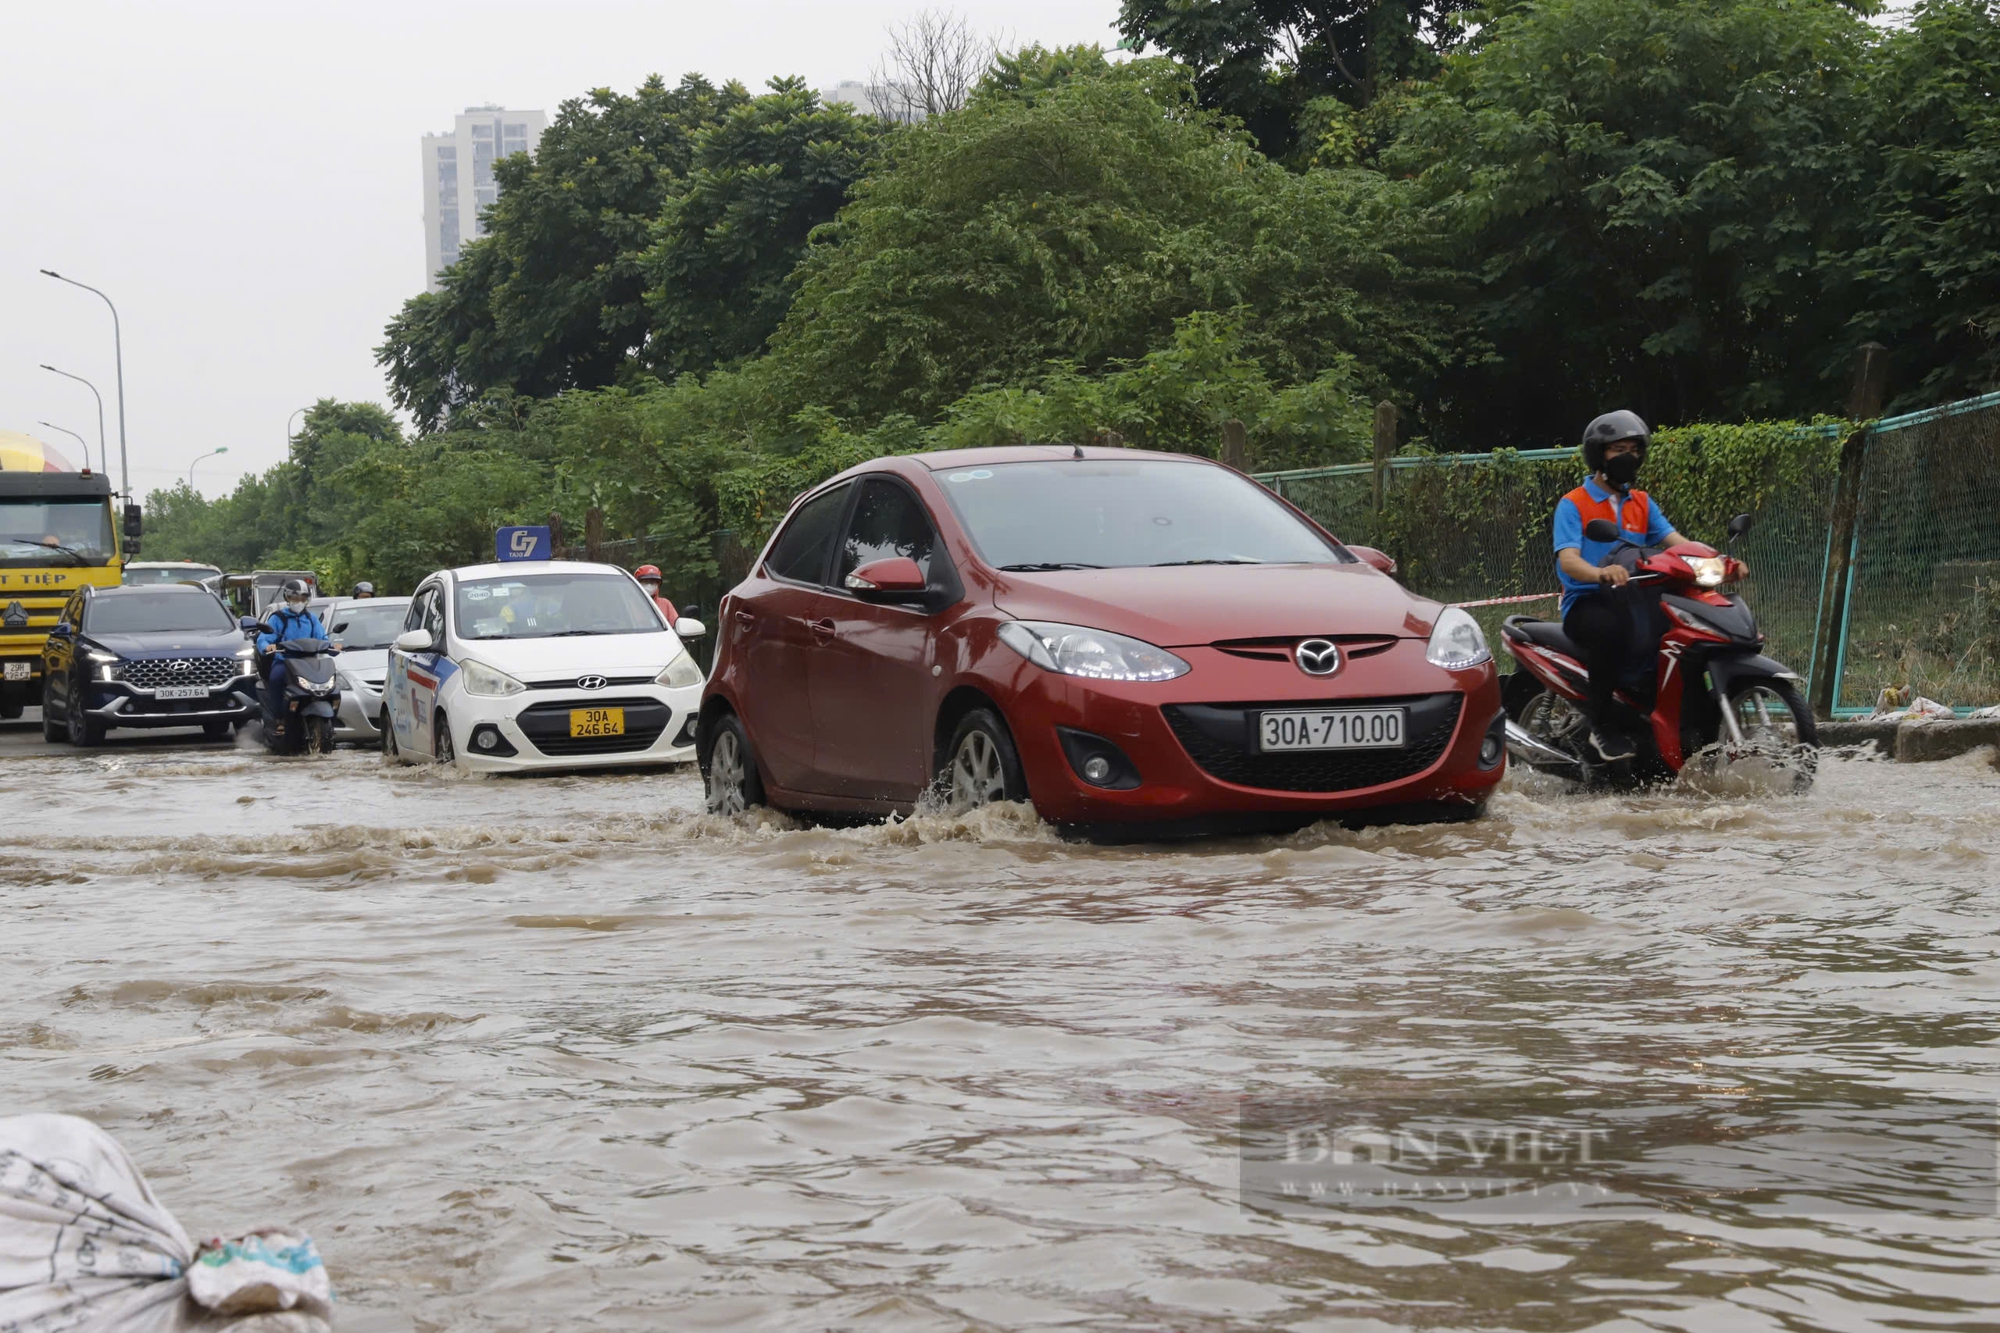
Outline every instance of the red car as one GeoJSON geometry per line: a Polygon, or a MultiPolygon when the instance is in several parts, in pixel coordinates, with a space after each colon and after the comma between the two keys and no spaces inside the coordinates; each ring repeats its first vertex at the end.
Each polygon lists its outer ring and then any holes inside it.
{"type": "Polygon", "coordinates": [[[1346,546],[1271,492],[1231,469],[1193,457],[1121,449],[1025,446],[883,458],[855,467],[802,496],[720,612],[717,654],[703,700],[696,741],[711,810],[730,814],[755,805],[851,815],[907,813],[927,797],[960,810],[999,800],[1027,801],[1059,826],[1147,826],[1149,834],[1302,824],[1331,816],[1464,819],[1477,815],[1505,768],[1504,717],[1493,657],[1471,616],[1406,592],[1379,551],[1346,546]]]}

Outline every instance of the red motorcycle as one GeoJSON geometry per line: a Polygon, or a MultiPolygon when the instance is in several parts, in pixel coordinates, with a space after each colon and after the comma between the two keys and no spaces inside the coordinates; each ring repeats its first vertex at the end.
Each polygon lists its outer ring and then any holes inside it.
{"type": "MultiPolygon", "coordinates": [[[[1592,541],[1617,543],[1603,563],[1622,563],[1630,572],[1634,596],[1657,596],[1660,623],[1664,625],[1649,699],[1629,682],[1615,697],[1638,744],[1635,758],[1604,764],[1588,745],[1589,723],[1583,711],[1588,675],[1581,652],[1557,622],[1514,616],[1503,621],[1503,642],[1518,668],[1503,681],[1507,745],[1511,756],[1537,770],[1589,781],[1620,783],[1671,779],[1699,754],[1729,760],[1753,754],[1781,762],[1792,772],[1795,791],[1811,785],[1817,731],[1797,674],[1760,652],[1765,640],[1743,598],[1719,591],[1747,572],[1742,562],[1705,544],[1691,542],[1668,548],[1634,546],[1609,521],[1596,518],[1584,530],[1592,541]]],[[[1751,516],[1743,513],[1728,524],[1730,547],[1748,530],[1751,516]]]]}

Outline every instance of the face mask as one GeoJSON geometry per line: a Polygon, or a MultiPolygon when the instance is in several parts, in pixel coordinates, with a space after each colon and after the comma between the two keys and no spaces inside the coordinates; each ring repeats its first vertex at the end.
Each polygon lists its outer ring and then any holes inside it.
{"type": "Polygon", "coordinates": [[[659,592],[659,585],[650,581],[641,583],[642,590],[649,596],[657,596],[659,592]]]}
{"type": "Polygon", "coordinates": [[[289,609],[295,613],[303,613],[306,609],[308,605],[308,601],[296,601],[288,600],[286,604],[289,609]]]}
{"type": "Polygon", "coordinates": [[[1630,486],[1635,479],[1641,465],[1641,458],[1637,453],[1614,456],[1607,459],[1604,464],[1602,470],[1606,477],[1619,489],[1624,489],[1630,486]]]}

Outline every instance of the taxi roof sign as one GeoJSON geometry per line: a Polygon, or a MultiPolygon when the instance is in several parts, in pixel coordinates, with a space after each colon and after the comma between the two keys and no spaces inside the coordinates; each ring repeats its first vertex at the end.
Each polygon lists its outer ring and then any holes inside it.
{"type": "Polygon", "coordinates": [[[545,561],[552,558],[552,542],[551,529],[547,526],[512,526],[499,528],[496,533],[496,562],[531,561],[545,561]]]}

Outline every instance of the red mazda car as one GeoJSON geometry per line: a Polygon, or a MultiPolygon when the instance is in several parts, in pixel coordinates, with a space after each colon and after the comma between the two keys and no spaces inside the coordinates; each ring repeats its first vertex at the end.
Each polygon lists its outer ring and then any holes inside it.
{"type": "Polygon", "coordinates": [[[1346,546],[1271,492],[1231,469],[1193,457],[1121,449],[1025,446],[881,458],[847,471],[799,498],[746,578],[722,600],[716,656],[696,735],[711,810],[729,814],[754,805],[851,815],[906,813],[928,798],[954,809],[1022,799],[1059,826],[1152,826],[1135,832],[1174,833],[1305,823],[1326,817],[1465,818],[1477,815],[1504,771],[1504,717],[1492,655],[1471,616],[1406,592],[1380,552],[1346,546]]]}

